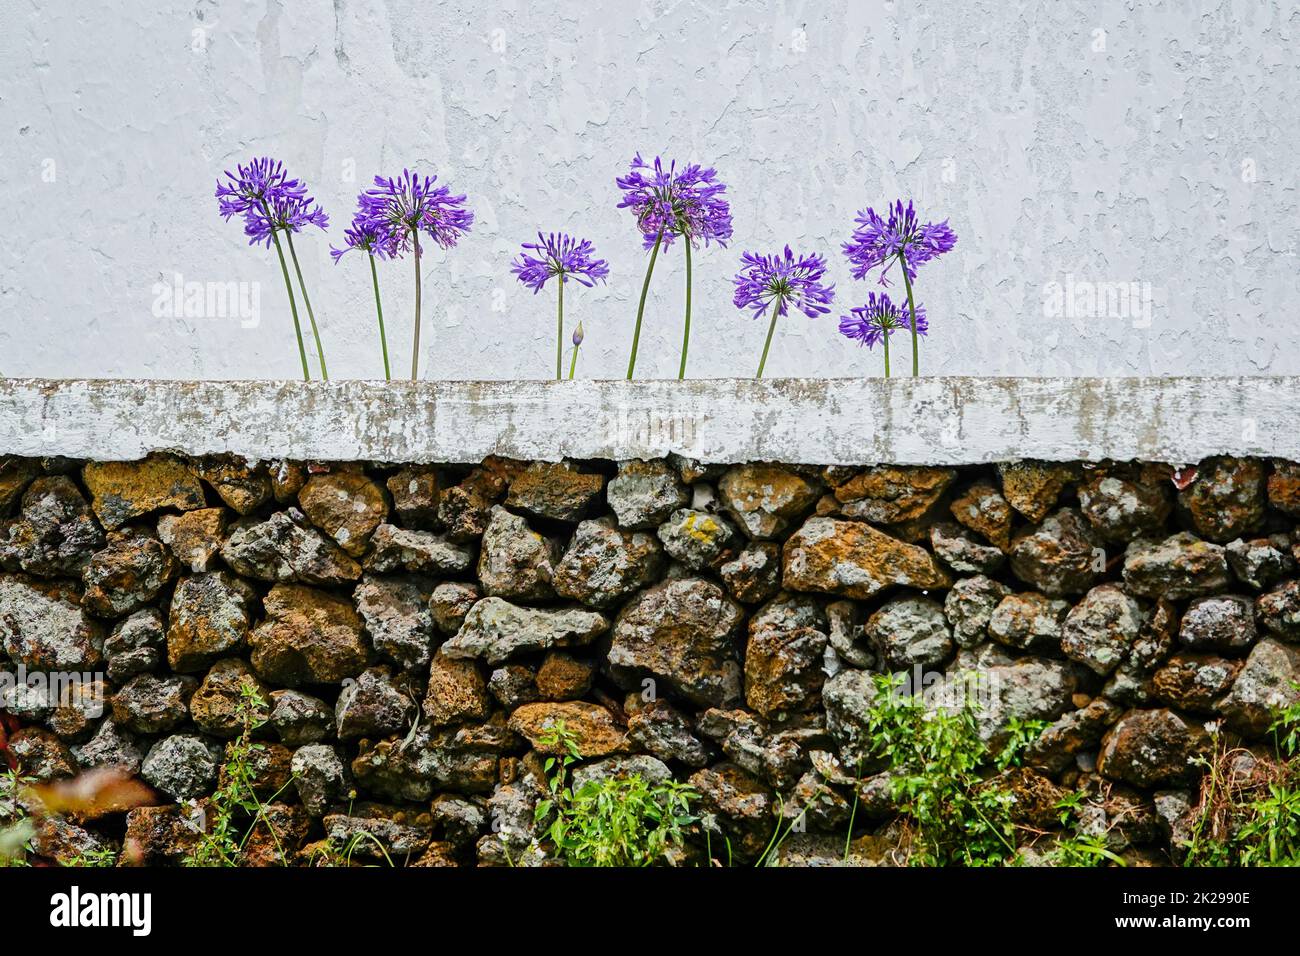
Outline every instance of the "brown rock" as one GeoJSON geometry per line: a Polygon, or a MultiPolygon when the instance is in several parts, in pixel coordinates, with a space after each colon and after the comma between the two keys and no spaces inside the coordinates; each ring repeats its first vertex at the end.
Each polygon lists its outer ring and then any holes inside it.
{"type": "Polygon", "coordinates": [[[1005,595],[997,605],[988,619],[987,632],[996,641],[1011,648],[1039,653],[1059,649],[1061,640],[1061,627],[1071,607],[1066,601],[1052,599],[1037,592],[1005,595]]]}
{"type": "Polygon", "coordinates": [[[1211,746],[1210,736],[1203,728],[1166,709],[1130,711],[1108,732],[1102,742],[1097,768],[1103,776],[1144,788],[1171,786],[1190,783],[1201,774],[1200,759],[1208,756],[1211,746]]]}
{"type": "Polygon", "coordinates": [[[181,672],[200,671],[218,658],[241,650],[251,628],[257,593],[246,583],[223,570],[184,578],[177,584],[171,604],[167,641],[168,660],[172,669],[181,672]]]}
{"type": "Polygon", "coordinates": [[[596,670],[595,665],[590,661],[578,659],[562,651],[553,651],[548,653],[536,675],[536,685],[541,698],[548,701],[576,700],[586,695],[594,682],[596,670]]]}
{"type": "Polygon", "coordinates": [[[1152,677],[1153,696],[1169,706],[1196,713],[1213,714],[1217,702],[1231,687],[1245,662],[1206,654],[1180,653],[1172,656],[1152,677]]]}
{"type": "Polygon", "coordinates": [[[1002,492],[1007,502],[1030,521],[1035,523],[1043,520],[1068,485],[1077,478],[1074,466],[1033,461],[999,462],[998,471],[1002,481],[1002,492]]]}
{"type": "Polygon", "coordinates": [[[1037,525],[1023,531],[1013,540],[1010,556],[1011,570],[1021,579],[1052,597],[1083,593],[1105,573],[1106,556],[1087,521],[1074,508],[1063,508],[1037,525]]]}
{"type": "Polygon", "coordinates": [[[305,463],[282,459],[271,461],[268,470],[272,485],[272,490],[276,501],[282,505],[294,501],[307,480],[307,469],[305,463]]]}
{"type": "Polygon", "coordinates": [[[555,567],[554,586],[557,593],[597,608],[608,608],[616,605],[633,593],[655,582],[662,572],[664,562],[662,549],[654,534],[620,529],[611,517],[580,522],[563,557],[555,567]]]}
{"type": "Polygon", "coordinates": [[[152,603],[163,588],[177,574],[177,563],[165,546],[157,539],[134,530],[125,529],[110,534],[105,549],[95,554],[85,568],[82,575],[85,588],[82,605],[100,617],[115,618],[127,615],[152,603]]]}
{"type": "Polygon", "coordinates": [[[362,472],[339,471],[311,476],[299,494],[300,505],[311,522],[333,540],[351,556],[358,557],[365,552],[371,533],[387,518],[388,504],[386,492],[362,472]]]}
{"type": "Polygon", "coordinates": [[[226,512],[220,508],[205,508],[174,515],[162,515],[158,522],[158,537],[170,550],[182,567],[196,573],[211,570],[213,560],[222,545],[226,532],[226,512]]]}
{"type": "Polygon", "coordinates": [[[474,660],[448,658],[442,654],[436,654],[432,660],[427,691],[422,707],[431,725],[436,727],[465,722],[481,721],[488,717],[491,707],[487,684],[474,660]]]}
{"type": "Polygon", "coordinates": [[[486,460],[455,486],[443,490],[438,507],[439,522],[446,528],[448,537],[457,542],[471,541],[481,536],[487,525],[489,509],[504,498],[511,481],[523,468],[521,463],[493,457],[486,460]]]}
{"type": "Polygon", "coordinates": [[[270,690],[254,676],[244,661],[238,658],[227,658],[214,664],[190,699],[189,707],[192,720],[204,733],[223,739],[236,737],[245,730],[243,714],[246,694],[254,694],[258,703],[250,700],[246,711],[250,721],[265,723],[271,716],[270,690]]]}
{"type": "Polygon", "coordinates": [[[728,598],[718,585],[700,578],[683,578],[665,582],[640,594],[625,607],[616,620],[607,660],[615,675],[627,685],[642,686],[643,679],[663,680],[669,688],[697,704],[725,706],[741,699],[741,666],[738,659],[737,636],[744,618],[743,610],[728,598]]]}
{"type": "Polygon", "coordinates": [[[768,600],[779,591],[781,580],[781,548],[776,542],[756,541],[738,552],[734,558],[725,562],[719,567],[718,572],[730,593],[736,600],[746,604],[755,604],[768,600]]]}
{"type": "Polygon", "coordinates": [[[1172,508],[1166,490],[1168,482],[1128,478],[1124,474],[1105,471],[1095,471],[1080,485],[1078,493],[1081,510],[1099,536],[1108,541],[1125,542],[1138,536],[1156,534],[1161,530],[1172,508]]]}
{"type": "Polygon", "coordinates": [[[428,605],[432,620],[436,628],[444,635],[453,635],[459,630],[470,610],[481,597],[481,593],[477,585],[459,582],[442,582],[433,588],[428,605]]]}
{"type": "Polygon", "coordinates": [[[953,469],[882,465],[866,469],[834,489],[835,497],[844,504],[840,512],[845,516],[882,524],[896,524],[913,521],[929,516],[955,478],[957,474],[953,469]]]}
{"type": "Polygon", "coordinates": [[[272,482],[264,467],[249,465],[246,461],[230,455],[204,457],[195,466],[200,477],[210,485],[227,505],[241,515],[249,514],[274,498],[272,482]]]}
{"type": "Polygon", "coordinates": [[[1179,492],[1179,504],[1200,536],[1208,540],[1223,543],[1257,530],[1263,521],[1265,504],[1265,470],[1263,462],[1256,458],[1210,458],[1198,465],[1196,481],[1179,492]]]}
{"type": "Polygon", "coordinates": [[[580,702],[547,702],[523,705],[510,716],[509,728],[523,736],[540,752],[557,756],[565,752],[561,744],[549,744],[543,739],[560,724],[572,735],[580,755],[584,759],[625,752],[628,748],[624,730],[617,725],[609,711],[598,705],[580,702]]]}
{"type": "Polygon", "coordinates": [[[192,809],[171,805],[132,808],[126,815],[126,832],[123,845],[123,860],[134,865],[168,862],[177,863],[193,852],[201,836],[201,830],[196,820],[191,822],[192,809]]]}
{"type": "Polygon", "coordinates": [[[275,585],[263,601],[268,618],[250,634],[251,662],[258,675],[270,683],[284,687],[294,687],[304,684],[337,683],[347,677],[355,677],[365,668],[369,653],[362,622],[350,602],[322,591],[299,585],[275,585]]]}
{"type": "Polygon", "coordinates": [[[820,706],[820,691],[826,675],[822,668],[828,638],[825,633],[806,627],[791,629],[760,627],[751,631],[746,650],[744,668],[746,704],[764,717],[772,717],[782,713],[813,710],[820,706]]]}
{"type": "Polygon", "coordinates": [[[1267,480],[1267,495],[1269,504],[1278,510],[1293,517],[1300,517],[1300,464],[1278,460],[1274,462],[1274,470],[1267,480]]]}
{"type": "Polygon", "coordinates": [[[719,498],[723,506],[753,539],[770,539],[779,537],[794,523],[813,508],[822,492],[820,484],[792,470],[775,465],[758,463],[743,465],[730,469],[718,483],[719,498]]]}
{"type": "Polygon", "coordinates": [[[429,466],[410,466],[402,469],[387,479],[386,485],[393,501],[394,510],[403,527],[411,529],[432,530],[438,526],[437,511],[441,496],[441,488],[437,470],[429,466]]]}
{"type": "Polygon", "coordinates": [[[156,454],[135,462],[90,462],[82,469],[83,482],[92,495],[92,506],[102,525],[110,531],[134,518],[164,508],[188,511],[205,507],[205,497],[202,485],[194,469],[188,464],[172,455],[156,454]]]}
{"type": "Polygon", "coordinates": [[[538,517],[571,522],[577,522],[604,488],[605,481],[602,475],[581,472],[571,463],[532,462],[511,483],[509,493],[505,503],[507,507],[516,508],[538,517]]]}
{"type": "Polygon", "coordinates": [[[955,519],[970,530],[982,535],[995,546],[1004,551],[1009,550],[1012,521],[1012,509],[1006,500],[994,486],[986,482],[977,482],[951,503],[950,510],[955,519]]]}
{"type": "Polygon", "coordinates": [[[784,545],[783,585],[790,590],[826,593],[859,599],[868,598],[891,586],[900,585],[919,589],[944,588],[951,584],[951,578],[924,548],[904,543],[864,523],[817,517],[808,520],[784,545]]]}
{"type": "Polygon", "coordinates": [[[4,515],[12,504],[19,499],[28,483],[40,474],[39,463],[33,459],[10,456],[0,456],[0,516],[4,515]]]}

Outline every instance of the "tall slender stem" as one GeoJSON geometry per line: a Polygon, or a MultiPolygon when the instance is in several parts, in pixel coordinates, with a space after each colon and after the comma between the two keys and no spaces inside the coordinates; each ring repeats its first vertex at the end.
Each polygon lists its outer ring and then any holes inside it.
{"type": "Polygon", "coordinates": [[[307,297],[307,285],[303,280],[303,272],[298,263],[298,252],[294,252],[294,234],[291,229],[285,229],[285,240],[289,245],[289,258],[294,260],[294,271],[298,276],[298,288],[303,291],[303,303],[307,308],[307,319],[312,323],[312,338],[316,340],[316,358],[321,360],[321,376],[325,381],[329,381],[329,371],[325,367],[325,349],[321,345],[321,330],[316,328],[316,316],[312,314],[312,300],[307,297]]]}
{"type": "Polygon", "coordinates": [[[770,304],[772,311],[772,315],[763,350],[756,378],[761,379],[763,374],[778,316],[783,302],[783,298],[777,297],[770,304]]]}
{"type": "Polygon", "coordinates": [[[418,377],[421,321],[421,285],[420,262],[420,247],[418,235],[418,231],[413,230],[414,242],[415,288],[415,314],[411,380],[415,381],[418,377]]]}
{"type": "Polygon", "coordinates": [[[564,329],[563,314],[563,304],[564,274],[558,275],[559,283],[557,329],[556,378],[561,381],[562,375],[563,333],[564,329]]]}
{"type": "Polygon", "coordinates": [[[577,354],[578,355],[579,346],[576,343],[573,348],[569,372],[569,380],[573,380],[575,375],[577,354]]]}
{"type": "Polygon", "coordinates": [[[884,329],[882,338],[884,351],[884,357],[885,377],[890,378],[889,334],[889,328],[884,329]]]}
{"type": "Polygon", "coordinates": [[[304,381],[310,381],[310,375],[301,327],[286,261],[277,233],[273,230],[271,234],[276,248],[290,302],[291,311],[299,349],[304,381]]]}
{"type": "Polygon", "coordinates": [[[640,298],[629,364],[626,378],[631,381],[634,372],[645,304],[652,273],[662,239],[662,228],[656,237],[647,269],[640,298]]]}
{"type": "Polygon", "coordinates": [[[381,302],[374,254],[368,254],[373,283],[381,344],[386,381],[391,381],[391,374],[381,302]]]}
{"type": "Polygon", "coordinates": [[[910,314],[912,349],[912,375],[916,378],[919,374],[919,342],[916,325],[916,313],[913,298],[913,292],[904,254],[901,250],[898,254],[903,273],[910,314]]]}
{"type": "Polygon", "coordinates": [[[292,230],[286,230],[286,238],[300,289],[305,303],[321,369],[322,377],[325,382],[329,380],[326,365],[326,361],[318,329],[303,278],[292,240],[292,230]]]}
{"type": "Polygon", "coordinates": [[[691,244],[690,235],[684,235],[686,278],[685,313],[684,331],[679,373],[679,380],[684,378],[686,369],[691,320],[692,267],[691,252],[691,244]]]}

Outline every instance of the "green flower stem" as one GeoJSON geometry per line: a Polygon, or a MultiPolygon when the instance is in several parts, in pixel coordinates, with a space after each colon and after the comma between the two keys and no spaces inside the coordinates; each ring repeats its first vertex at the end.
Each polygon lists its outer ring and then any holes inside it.
{"type": "Polygon", "coordinates": [[[655,240],[644,281],[639,304],[629,364],[626,378],[631,381],[634,372],[645,304],[652,273],[662,239],[662,229],[655,240]]]}
{"type": "Polygon", "coordinates": [[[368,254],[374,290],[379,329],[386,381],[391,381],[391,374],[380,295],[377,276],[377,271],[374,254],[368,254]]]}
{"type": "Polygon", "coordinates": [[[919,376],[919,341],[916,326],[916,315],[911,282],[907,270],[907,264],[904,254],[900,250],[899,258],[902,269],[906,289],[911,321],[912,357],[912,373],[913,377],[919,376]]]}
{"type": "Polygon", "coordinates": [[[310,302],[292,240],[292,230],[286,230],[286,238],[297,278],[307,311],[318,355],[323,380],[329,381],[326,365],[326,361],[317,325],[310,302]]]}
{"type": "Polygon", "coordinates": [[[679,373],[679,380],[684,379],[686,368],[691,319],[692,266],[691,253],[691,242],[689,236],[684,235],[686,278],[685,316],[684,331],[679,373]]]}
{"type": "Polygon", "coordinates": [[[889,330],[885,329],[882,338],[884,354],[885,379],[890,377],[889,339],[889,330]]]}
{"type": "Polygon", "coordinates": [[[783,302],[783,298],[777,297],[770,304],[772,311],[772,315],[763,350],[756,378],[761,379],[763,374],[778,316],[783,302]]]}
{"type": "Polygon", "coordinates": [[[559,282],[557,328],[556,380],[562,380],[563,333],[564,329],[563,314],[563,301],[564,275],[559,275],[559,282]]]}
{"type": "Polygon", "coordinates": [[[415,381],[418,377],[421,321],[421,285],[420,262],[420,246],[417,232],[413,232],[414,242],[415,288],[415,314],[411,380],[415,381]]]}
{"type": "Polygon", "coordinates": [[[577,354],[578,356],[579,345],[574,345],[569,372],[568,380],[573,380],[575,375],[577,354]]]}
{"type": "Polygon", "coordinates": [[[288,294],[301,362],[304,381],[310,381],[310,375],[298,312],[290,278],[282,247],[276,232],[272,230],[272,236],[279,259],[288,294]]]}

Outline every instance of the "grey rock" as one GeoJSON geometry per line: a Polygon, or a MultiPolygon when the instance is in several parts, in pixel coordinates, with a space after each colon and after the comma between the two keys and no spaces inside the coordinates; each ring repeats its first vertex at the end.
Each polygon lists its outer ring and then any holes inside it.
{"type": "Polygon", "coordinates": [[[334,732],[334,712],[326,703],[318,698],[296,690],[278,690],[271,693],[270,724],[284,744],[292,747],[316,743],[328,739],[334,732]]]}
{"type": "Polygon", "coordinates": [[[142,764],[142,776],[152,786],[178,801],[201,797],[211,792],[216,787],[221,756],[220,748],[199,736],[180,734],[164,738],[151,747],[142,764]]]}
{"type": "Polygon", "coordinates": [[[372,667],[364,671],[354,680],[346,681],[337,701],[335,712],[336,732],[339,740],[353,740],[365,737],[381,737],[403,730],[415,707],[410,691],[405,690],[387,667],[372,667]]]}
{"type": "Polygon", "coordinates": [[[1137,539],[1126,548],[1123,570],[1123,579],[1129,592],[1140,597],[1179,600],[1212,594],[1227,588],[1231,580],[1224,547],[1200,539],[1187,531],[1159,540],[1137,539]]]}
{"type": "Polygon", "coordinates": [[[599,784],[608,779],[620,779],[632,776],[638,776],[650,786],[662,785],[673,779],[672,772],[664,762],[652,756],[644,755],[610,757],[589,763],[575,769],[573,773],[572,784],[576,791],[589,784],[599,784]]]}
{"type": "Polygon", "coordinates": [[[609,628],[609,621],[598,612],[576,609],[543,610],[519,607],[497,597],[487,597],[475,604],[458,633],[441,647],[448,657],[476,657],[492,665],[501,664],[512,657],[553,649],[585,646],[609,628]]]}
{"type": "Polygon", "coordinates": [[[985,576],[979,575],[958,580],[949,591],[944,602],[944,613],[952,628],[954,641],[961,647],[972,647],[983,641],[992,615],[1001,600],[1011,593],[1006,586],[985,576]]]}
{"type": "Polygon", "coordinates": [[[767,600],[779,591],[781,579],[780,547],[776,542],[755,541],[737,552],[734,557],[719,565],[718,572],[732,597],[745,604],[753,604],[767,600]]]}
{"type": "Polygon", "coordinates": [[[1276,712],[1300,701],[1300,650],[1267,637],[1258,642],[1252,649],[1228,694],[1219,704],[1219,709],[1232,729],[1246,737],[1260,737],[1267,733],[1276,716],[1276,712]]]}
{"type": "Polygon", "coordinates": [[[421,530],[402,528],[389,524],[380,524],[373,533],[370,540],[372,551],[365,563],[367,570],[380,573],[402,572],[441,575],[462,573],[473,566],[474,550],[472,546],[455,542],[443,535],[421,530]]]}
{"type": "Polygon", "coordinates": [[[1067,602],[1034,592],[1017,594],[1008,594],[1002,598],[989,617],[987,624],[987,634],[1000,644],[1017,650],[1037,652],[1060,650],[1062,626],[1071,607],[1067,602]]]}
{"type": "Polygon", "coordinates": [[[301,746],[294,753],[290,764],[294,784],[304,807],[312,818],[322,817],[330,806],[343,800],[348,793],[348,775],[347,768],[338,750],[330,745],[317,743],[301,746]]]}
{"type": "Polygon", "coordinates": [[[1269,631],[1287,640],[1300,640],[1300,581],[1295,580],[1282,583],[1270,591],[1258,597],[1255,603],[1255,612],[1260,624],[1269,631]]]}
{"type": "Polygon", "coordinates": [[[172,669],[181,672],[199,672],[217,659],[242,650],[250,631],[257,599],[256,592],[244,581],[224,571],[184,577],[176,586],[170,607],[167,640],[168,661],[172,669]]]}
{"type": "Polygon", "coordinates": [[[80,590],[66,585],[31,582],[15,577],[0,575],[0,641],[6,654],[15,662],[34,670],[73,671],[94,671],[102,662],[103,632],[101,626],[82,611],[80,590]]]}
{"type": "Polygon", "coordinates": [[[1264,590],[1295,571],[1296,566],[1294,558],[1290,552],[1291,542],[1286,534],[1278,534],[1267,537],[1249,539],[1237,538],[1225,546],[1226,558],[1236,577],[1245,584],[1257,590],[1264,590]]]}
{"type": "Polygon", "coordinates": [[[428,605],[430,591],[415,577],[377,578],[367,574],[353,592],[353,599],[376,651],[405,669],[411,670],[427,668],[431,658],[434,638],[433,621],[428,605]]]}
{"type": "Polygon", "coordinates": [[[67,576],[78,577],[91,558],[104,544],[104,536],[88,504],[75,484],[64,475],[35,479],[23,495],[20,515],[0,525],[0,568],[48,577],[67,576]]]}
{"type": "Polygon", "coordinates": [[[497,505],[492,507],[487,527],[483,535],[478,565],[478,577],[485,595],[521,600],[540,600],[554,596],[553,581],[555,564],[559,562],[559,549],[555,542],[532,531],[524,519],[497,505]]]}
{"type": "Polygon", "coordinates": [[[72,752],[79,765],[84,769],[100,767],[117,767],[127,774],[133,776],[139,773],[143,763],[144,754],[135,736],[116,722],[111,716],[101,722],[93,737],[87,743],[72,747],[72,752]]]}
{"type": "Polygon", "coordinates": [[[630,595],[654,582],[662,572],[664,562],[662,548],[653,534],[620,530],[611,517],[579,522],[567,550],[555,569],[554,588],[559,595],[602,609],[615,606],[630,595]]]}
{"type": "Polygon", "coordinates": [[[899,669],[921,668],[938,666],[950,656],[954,648],[951,632],[944,616],[943,606],[933,599],[919,596],[905,596],[888,600],[868,619],[865,630],[866,636],[888,667],[899,669]]]}
{"type": "Polygon", "coordinates": [[[626,606],[616,620],[607,660],[616,678],[629,686],[639,686],[642,679],[663,680],[668,688],[697,704],[719,706],[740,700],[742,684],[737,639],[745,614],[716,584],[696,577],[669,581],[641,593],[626,606]]]}
{"type": "Polygon", "coordinates": [[[1249,597],[1233,595],[1218,595],[1195,599],[1188,604],[1180,623],[1177,639],[1184,645],[1195,650],[1241,651],[1248,648],[1256,642],[1255,612],[1254,603],[1249,597]]]}
{"type": "Polygon", "coordinates": [[[116,682],[124,682],[136,674],[155,671],[161,667],[166,658],[166,634],[161,614],[156,609],[146,608],[135,613],[117,624],[104,642],[103,651],[107,662],[106,669],[108,677],[116,682]]]}
{"type": "Polygon", "coordinates": [[[1011,569],[1018,577],[1049,596],[1060,597],[1084,592],[1103,575],[1105,562],[1105,554],[1089,523],[1073,508],[1064,508],[1044,519],[1042,523],[1018,534],[1013,540],[1010,555],[1011,569]]]}
{"type": "Polygon", "coordinates": [[[982,542],[971,532],[952,522],[939,522],[930,528],[930,542],[935,555],[955,571],[960,573],[987,574],[996,571],[1005,562],[1005,556],[999,548],[982,542]]]}
{"type": "Polygon", "coordinates": [[[314,528],[299,510],[292,508],[274,514],[264,521],[244,521],[236,526],[221,549],[221,557],[234,571],[242,576],[270,582],[292,582],[317,585],[338,585],[350,583],[360,577],[361,568],[348,554],[314,528]]]}
{"type": "Polygon", "coordinates": [[[125,729],[142,734],[159,734],[171,729],[187,718],[189,701],[198,684],[193,678],[171,675],[160,677],[150,674],[140,674],[128,681],[113,697],[111,703],[114,720],[125,729]]]}
{"type": "Polygon", "coordinates": [[[707,765],[709,757],[708,750],[693,733],[686,717],[664,700],[650,701],[628,718],[628,737],[639,746],[662,760],[675,760],[693,768],[707,765]]]}
{"type": "Polygon", "coordinates": [[[1061,629],[1061,649],[1066,656],[1085,665],[1099,675],[1109,674],[1125,659],[1142,629],[1144,615],[1140,606],[1117,585],[1105,584],[1091,589],[1083,600],[1070,611],[1061,629]]]}
{"type": "Polygon", "coordinates": [[[738,536],[738,532],[726,518],[703,511],[688,509],[680,509],[672,513],[664,524],[660,525],[657,534],[669,556],[695,571],[704,571],[715,567],[731,554],[731,546],[738,536]]]}
{"type": "Polygon", "coordinates": [[[472,607],[481,598],[481,592],[477,585],[461,582],[445,581],[437,584],[431,591],[428,606],[433,624],[441,634],[449,636],[454,634],[459,630],[472,607]]]}
{"type": "Polygon", "coordinates": [[[608,483],[606,493],[608,504],[615,514],[620,527],[631,530],[654,528],[677,509],[687,506],[691,497],[675,471],[667,462],[657,459],[648,461],[638,460],[626,461],[619,464],[617,476],[608,483]]]}

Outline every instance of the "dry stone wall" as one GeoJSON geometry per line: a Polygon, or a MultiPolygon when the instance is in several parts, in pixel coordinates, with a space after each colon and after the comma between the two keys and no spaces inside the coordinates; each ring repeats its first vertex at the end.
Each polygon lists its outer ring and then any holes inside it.
{"type": "Polygon", "coordinates": [[[1013,816],[1051,841],[1055,802],[1074,790],[1096,796],[1106,841],[1129,862],[1176,863],[1214,730],[1252,747],[1266,739],[1274,710],[1300,697],[1300,581],[1296,568],[1300,465],[1263,459],[1217,458],[1179,469],[1157,464],[1008,462],[974,467],[713,466],[682,459],[540,462],[489,459],[475,466],[270,461],[154,455],[131,463],[0,457],[0,716],[8,733],[4,753],[28,776],[51,781],[112,764],[144,779],[155,803],[84,825],[60,819],[39,826],[35,852],[64,862],[96,850],[136,864],[179,863],[198,837],[190,823],[217,787],[246,684],[263,703],[255,789],[272,806],[243,851],[247,864],[305,863],[322,841],[365,832],[355,851],[428,866],[550,862],[534,823],[548,729],[561,719],[576,736],[581,775],[637,774],[693,784],[713,848],[728,845],[735,861],[755,860],[781,817],[805,821],[780,847],[784,863],[839,861],[852,810],[857,862],[895,862],[890,788],[862,769],[864,723],[877,671],[902,672],[914,686],[940,687],[964,673],[984,679],[978,732],[993,746],[1026,721],[1045,727],[1004,782],[1016,796],[1013,816]],[[82,675],[60,694],[34,677],[82,675]]]}

